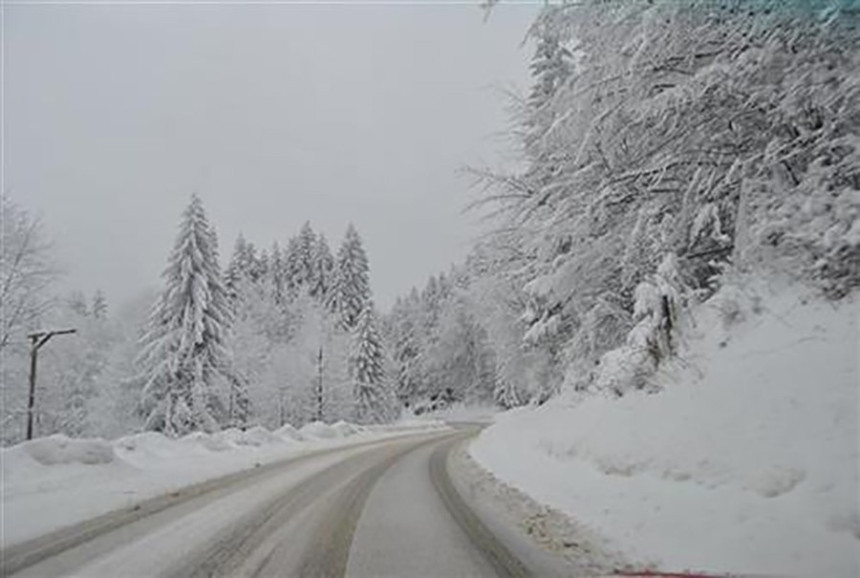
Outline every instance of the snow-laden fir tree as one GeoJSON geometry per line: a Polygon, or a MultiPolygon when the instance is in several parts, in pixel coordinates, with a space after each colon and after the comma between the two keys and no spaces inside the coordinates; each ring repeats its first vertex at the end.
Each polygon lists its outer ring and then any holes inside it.
{"type": "Polygon", "coordinates": [[[314,282],[309,293],[323,303],[329,302],[329,294],[333,280],[335,263],[327,241],[324,235],[320,234],[314,245],[313,264],[314,273],[313,276],[314,282]]]}
{"type": "Polygon", "coordinates": [[[290,299],[294,299],[298,295],[303,276],[300,255],[300,242],[298,236],[294,236],[289,239],[286,247],[283,252],[283,277],[285,290],[290,299]]]}
{"type": "Polygon", "coordinates": [[[194,195],[183,214],[180,229],[163,275],[165,287],[153,310],[144,336],[138,362],[142,369],[143,387],[142,409],[146,416],[145,427],[173,436],[182,435],[195,430],[214,431],[225,418],[225,407],[218,394],[218,378],[230,379],[229,356],[226,346],[232,318],[226,290],[219,269],[216,234],[208,222],[200,198],[194,195]]]}
{"type": "Polygon", "coordinates": [[[316,242],[317,242],[316,236],[310,224],[307,220],[300,230],[298,240],[297,270],[299,275],[296,281],[299,285],[304,286],[306,290],[311,291],[315,282],[315,275],[314,258],[316,242]]]}
{"type": "Polygon", "coordinates": [[[251,280],[256,283],[265,280],[269,273],[270,262],[269,257],[265,249],[262,249],[253,261],[253,264],[251,270],[251,280]]]}
{"type": "Polygon", "coordinates": [[[344,328],[351,331],[357,327],[362,311],[370,298],[369,273],[369,263],[360,237],[354,226],[350,224],[347,229],[345,236],[338,253],[335,284],[334,289],[334,308],[340,316],[341,323],[344,328]]]}
{"type": "Polygon", "coordinates": [[[416,320],[419,314],[416,309],[420,303],[417,291],[413,288],[411,298],[398,298],[391,312],[389,320],[390,329],[389,340],[393,350],[393,359],[395,366],[395,384],[396,396],[403,405],[410,405],[420,388],[420,372],[421,352],[420,343],[416,335],[416,320]]]}
{"type": "Polygon", "coordinates": [[[269,279],[271,286],[272,299],[277,306],[284,305],[286,293],[285,282],[285,267],[283,254],[278,243],[276,241],[272,247],[269,265],[269,279]]]}
{"type": "Polygon", "coordinates": [[[225,272],[225,283],[229,296],[234,299],[238,297],[238,287],[244,279],[251,279],[255,271],[255,266],[256,258],[254,245],[245,240],[244,236],[240,233],[235,242],[232,256],[225,272]]]}
{"type": "Polygon", "coordinates": [[[376,318],[371,301],[367,301],[359,317],[355,333],[355,349],[353,361],[353,386],[355,405],[355,418],[358,423],[378,423],[387,419],[389,411],[389,398],[385,383],[384,366],[385,358],[381,340],[376,327],[376,318]]]}

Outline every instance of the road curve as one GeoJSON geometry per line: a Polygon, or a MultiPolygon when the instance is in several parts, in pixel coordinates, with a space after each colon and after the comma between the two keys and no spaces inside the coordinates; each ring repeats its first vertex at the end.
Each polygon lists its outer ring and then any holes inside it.
{"type": "Polygon", "coordinates": [[[527,576],[527,570],[464,503],[448,476],[447,457],[452,449],[476,431],[463,429],[451,432],[416,435],[346,448],[326,450],[206,483],[27,542],[0,552],[0,575],[20,577],[83,576],[163,576],[167,577],[252,576],[329,577],[352,576],[527,576]]]}

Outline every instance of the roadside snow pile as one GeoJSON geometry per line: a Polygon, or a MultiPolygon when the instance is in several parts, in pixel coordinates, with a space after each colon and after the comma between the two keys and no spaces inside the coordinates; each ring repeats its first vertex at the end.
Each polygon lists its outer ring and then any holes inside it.
{"type": "Polygon", "coordinates": [[[19,446],[37,462],[46,466],[62,464],[81,464],[86,465],[105,464],[113,462],[116,457],[111,444],[100,439],[73,439],[61,434],[56,434],[48,437],[25,442],[19,446]]]}
{"type": "Polygon", "coordinates": [[[233,440],[223,435],[211,435],[200,432],[195,432],[184,437],[179,441],[191,447],[197,446],[200,451],[207,452],[213,452],[228,451],[237,448],[233,440]]]}
{"type": "Polygon", "coordinates": [[[134,434],[111,441],[96,439],[72,439],[62,435],[55,435],[0,449],[0,468],[2,472],[2,510],[4,521],[3,547],[36,537],[54,529],[79,522],[186,486],[323,448],[341,447],[384,439],[403,434],[438,430],[438,424],[408,425],[393,424],[374,429],[343,422],[331,425],[318,422],[304,426],[300,432],[288,424],[273,432],[259,426],[244,431],[233,428],[210,434],[198,432],[174,440],[154,431],[134,434]]]}
{"type": "Polygon", "coordinates": [[[172,455],[175,451],[175,441],[168,438],[162,434],[157,432],[144,432],[142,433],[134,434],[117,439],[114,443],[115,450],[122,452],[133,452],[137,454],[147,454],[153,457],[167,456],[172,455]]]}
{"type": "Polygon", "coordinates": [[[272,432],[260,426],[255,426],[243,432],[241,436],[237,441],[238,445],[242,445],[258,447],[266,445],[279,444],[284,444],[284,439],[272,432]]]}
{"type": "Polygon", "coordinates": [[[331,428],[338,436],[345,437],[359,433],[365,429],[361,426],[351,424],[341,420],[332,425],[331,428]]]}
{"type": "Polygon", "coordinates": [[[296,428],[289,424],[285,424],[285,425],[277,429],[274,433],[283,439],[287,440],[298,441],[302,441],[305,439],[302,435],[296,428]]]}
{"type": "Polygon", "coordinates": [[[407,433],[411,431],[415,431],[441,429],[445,429],[449,427],[445,421],[438,419],[413,419],[407,418],[391,424],[386,424],[362,426],[366,432],[402,432],[407,433]]]}
{"type": "Polygon", "coordinates": [[[94,466],[102,466],[114,463],[118,459],[111,444],[101,439],[72,439],[59,434],[29,441],[4,450],[0,454],[0,464],[2,464],[3,488],[6,493],[8,486],[18,484],[25,485],[37,482],[44,473],[59,469],[74,472],[90,469],[94,466]]]}
{"type": "Polygon", "coordinates": [[[299,430],[301,434],[307,438],[328,439],[343,437],[336,429],[329,425],[319,421],[315,421],[305,425],[299,430]]]}
{"type": "Polygon", "coordinates": [[[618,544],[629,556],[668,571],[691,570],[779,575],[860,576],[860,505],[858,501],[858,391],[860,387],[857,295],[835,304],[811,297],[800,288],[772,291],[760,286],[755,292],[728,287],[697,309],[695,335],[689,335],[680,360],[653,380],[665,389],[657,394],[633,393],[621,398],[558,399],[539,408],[517,410],[500,416],[470,448],[474,458],[504,481],[586,523],[618,544]]]}

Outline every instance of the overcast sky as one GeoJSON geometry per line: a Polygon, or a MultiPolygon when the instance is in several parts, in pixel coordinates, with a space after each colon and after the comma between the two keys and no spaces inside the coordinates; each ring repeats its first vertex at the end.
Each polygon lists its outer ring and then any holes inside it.
{"type": "Polygon", "coordinates": [[[283,244],[308,219],[336,247],[349,220],[356,224],[368,248],[375,299],[382,308],[431,274],[462,258],[477,232],[475,215],[461,214],[468,199],[468,180],[455,173],[464,164],[495,163],[506,146],[498,134],[508,123],[500,88],[526,87],[529,52],[521,43],[535,6],[500,6],[484,24],[482,11],[474,5],[187,5],[13,6],[5,7],[5,186],[15,200],[42,217],[67,274],[64,286],[89,292],[101,287],[115,304],[136,296],[145,287],[157,286],[183,209],[192,191],[198,191],[219,234],[223,261],[240,231],[257,245],[283,244]]]}

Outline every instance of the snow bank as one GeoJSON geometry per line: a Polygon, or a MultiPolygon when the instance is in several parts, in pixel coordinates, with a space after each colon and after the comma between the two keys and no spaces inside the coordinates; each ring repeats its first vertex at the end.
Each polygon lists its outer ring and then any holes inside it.
{"type": "Polygon", "coordinates": [[[315,421],[307,424],[299,430],[301,434],[307,438],[328,439],[343,437],[336,429],[329,425],[319,421],[315,421]]]}
{"type": "Polygon", "coordinates": [[[407,433],[413,431],[440,429],[447,429],[449,426],[445,421],[437,419],[405,419],[389,424],[361,426],[368,432],[389,432],[394,433],[398,432],[407,433]]]}
{"type": "Polygon", "coordinates": [[[619,400],[600,397],[558,399],[540,408],[519,410],[499,416],[495,425],[484,431],[471,449],[473,456],[501,479],[602,532],[635,559],[656,562],[662,569],[783,575],[860,576],[860,510],[858,488],[858,305],[856,295],[837,304],[818,300],[798,288],[773,290],[760,286],[755,290],[727,287],[695,312],[696,329],[688,335],[681,359],[656,377],[661,393],[633,393],[619,400]]]}
{"type": "Polygon", "coordinates": [[[0,449],[0,463],[2,467],[2,509],[4,516],[3,547],[41,535],[47,532],[193,484],[322,448],[339,447],[405,434],[438,429],[440,424],[394,424],[372,429],[344,422],[329,425],[318,422],[306,426],[300,431],[287,425],[273,432],[259,426],[243,431],[233,428],[212,434],[194,433],[178,439],[170,439],[159,433],[147,432],[126,436],[113,441],[97,439],[71,439],[62,435],[56,435],[0,449]]]}
{"type": "Polygon", "coordinates": [[[19,484],[23,486],[36,483],[45,472],[62,469],[73,474],[97,466],[104,466],[117,462],[117,457],[110,443],[100,439],[73,439],[58,434],[48,437],[25,442],[13,447],[0,450],[0,464],[2,464],[3,486],[4,493],[8,491],[8,486],[19,484]]]}
{"type": "Polygon", "coordinates": [[[279,444],[283,444],[285,440],[281,437],[260,426],[255,426],[243,432],[237,443],[240,445],[244,445],[257,447],[266,445],[279,444]]]}
{"type": "Polygon", "coordinates": [[[287,440],[298,441],[302,441],[305,439],[302,435],[296,428],[289,424],[285,424],[285,425],[274,431],[274,433],[283,439],[287,440]]]}
{"type": "Polygon", "coordinates": [[[113,462],[116,457],[111,444],[100,439],[73,439],[61,434],[56,434],[49,437],[33,440],[20,444],[20,448],[38,463],[47,466],[62,464],[81,464],[86,465],[105,464],[113,462]]]}
{"type": "Polygon", "coordinates": [[[339,421],[331,426],[331,429],[335,431],[337,435],[341,437],[345,437],[359,433],[365,429],[360,426],[343,421],[339,421]]]}
{"type": "Polygon", "coordinates": [[[145,432],[127,436],[120,438],[114,442],[114,448],[128,452],[145,453],[155,456],[165,456],[172,455],[175,450],[175,442],[162,434],[157,432],[145,432]]]}

